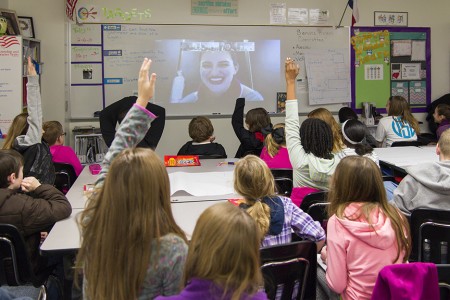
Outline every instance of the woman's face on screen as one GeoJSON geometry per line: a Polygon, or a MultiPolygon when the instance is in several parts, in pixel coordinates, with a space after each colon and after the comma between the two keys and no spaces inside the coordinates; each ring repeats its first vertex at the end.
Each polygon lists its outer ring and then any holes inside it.
{"type": "Polygon", "coordinates": [[[226,92],[229,88],[233,79],[234,75],[236,74],[238,69],[237,65],[235,65],[231,56],[228,52],[203,52],[200,63],[200,74],[202,82],[206,85],[211,92],[218,94],[222,94],[226,92]]]}

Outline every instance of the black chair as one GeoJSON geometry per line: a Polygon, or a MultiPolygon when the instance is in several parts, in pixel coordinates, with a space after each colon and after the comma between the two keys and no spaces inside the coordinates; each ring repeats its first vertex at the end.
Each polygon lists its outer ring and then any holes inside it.
{"type": "Polygon", "coordinates": [[[300,241],[292,243],[263,248],[260,251],[262,267],[261,268],[264,278],[264,288],[269,299],[273,299],[278,298],[283,300],[300,299],[316,299],[317,265],[317,248],[315,243],[311,241],[300,241]],[[281,294],[281,298],[276,296],[281,294]],[[292,295],[296,295],[295,299],[292,295]]]}
{"type": "Polygon", "coordinates": [[[314,192],[309,194],[305,196],[300,206],[300,207],[303,211],[308,212],[309,207],[314,204],[317,203],[325,203],[326,201],[327,193],[329,192],[325,191],[317,191],[319,192],[314,192]]]}
{"type": "Polygon", "coordinates": [[[40,289],[39,299],[46,299],[47,295],[47,291],[46,284],[51,272],[51,270],[38,276],[33,272],[31,263],[23,237],[15,226],[8,224],[0,224],[0,285],[17,286],[23,286],[32,284],[35,287],[40,289]]]}
{"type": "Polygon", "coordinates": [[[412,211],[410,221],[411,225],[412,251],[409,260],[422,262],[427,261],[439,264],[449,262],[448,247],[450,243],[450,211],[431,209],[426,209],[420,208],[412,211]]]}
{"type": "Polygon", "coordinates": [[[328,202],[325,202],[321,203],[313,203],[313,204],[309,206],[308,210],[306,211],[312,218],[314,220],[319,222],[326,233],[326,231],[328,218],[328,214],[327,209],[329,204],[328,202]]]}
{"type": "Polygon", "coordinates": [[[419,146],[423,146],[424,144],[422,142],[418,141],[396,141],[398,142],[393,142],[391,145],[391,147],[399,147],[410,146],[414,146],[418,147],[419,146]]]}
{"type": "Polygon", "coordinates": [[[73,184],[77,178],[74,168],[72,165],[64,163],[58,163],[54,162],[55,172],[56,177],[55,180],[54,186],[59,190],[65,194],[66,194],[73,184]]]}
{"type": "Polygon", "coordinates": [[[440,299],[442,300],[446,300],[450,299],[450,264],[438,264],[437,266],[436,264],[438,275],[439,284],[440,292],[440,299]]]}
{"type": "Polygon", "coordinates": [[[271,169],[271,172],[274,178],[278,194],[289,197],[291,194],[293,186],[293,170],[291,169],[271,169]]]}

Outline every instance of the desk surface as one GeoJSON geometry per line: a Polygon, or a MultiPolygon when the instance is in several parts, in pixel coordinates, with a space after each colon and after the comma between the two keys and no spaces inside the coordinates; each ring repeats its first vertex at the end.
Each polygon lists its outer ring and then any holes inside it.
{"type": "Polygon", "coordinates": [[[425,148],[410,146],[405,147],[399,147],[379,148],[375,148],[374,151],[378,156],[380,161],[383,161],[389,164],[402,168],[409,166],[420,164],[426,162],[435,162],[439,161],[439,157],[435,154],[434,147],[423,147],[425,148]]]}

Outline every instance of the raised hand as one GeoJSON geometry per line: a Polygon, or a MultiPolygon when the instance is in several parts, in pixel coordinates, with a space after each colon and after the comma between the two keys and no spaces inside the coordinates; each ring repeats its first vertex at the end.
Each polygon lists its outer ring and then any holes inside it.
{"type": "Polygon", "coordinates": [[[299,73],[299,65],[295,63],[292,59],[288,57],[285,61],[285,73],[286,81],[289,82],[287,81],[295,82],[295,80],[297,76],[299,73]]]}
{"type": "Polygon", "coordinates": [[[136,103],[146,108],[148,101],[152,98],[154,94],[156,78],[156,74],[153,72],[149,78],[149,71],[151,64],[152,60],[145,58],[142,64],[139,72],[138,85],[138,98],[136,103]]]}
{"type": "Polygon", "coordinates": [[[27,69],[29,77],[30,76],[37,76],[37,73],[34,65],[30,56],[28,58],[28,64],[27,69]]]}

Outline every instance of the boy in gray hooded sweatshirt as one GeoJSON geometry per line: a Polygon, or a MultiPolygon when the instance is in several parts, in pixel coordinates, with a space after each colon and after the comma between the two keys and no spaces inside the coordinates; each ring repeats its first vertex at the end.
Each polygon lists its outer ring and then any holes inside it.
{"type": "Polygon", "coordinates": [[[450,210],[450,130],[445,130],[441,136],[436,147],[436,154],[439,155],[439,162],[429,162],[404,168],[408,174],[401,182],[398,187],[394,192],[394,196],[393,200],[396,206],[405,214],[409,216],[414,209],[419,208],[424,208],[450,210]]]}

